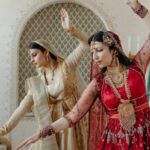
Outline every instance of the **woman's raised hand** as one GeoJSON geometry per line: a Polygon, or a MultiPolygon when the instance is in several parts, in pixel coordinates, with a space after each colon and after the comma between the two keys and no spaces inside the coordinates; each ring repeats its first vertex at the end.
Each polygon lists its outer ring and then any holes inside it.
{"type": "Polygon", "coordinates": [[[27,139],[20,144],[17,148],[17,150],[19,150],[28,146],[34,143],[40,139],[40,132],[37,132],[37,133],[27,139]]]}
{"type": "Polygon", "coordinates": [[[63,7],[60,12],[61,18],[61,23],[63,28],[67,31],[70,29],[70,21],[68,13],[63,7]]]}

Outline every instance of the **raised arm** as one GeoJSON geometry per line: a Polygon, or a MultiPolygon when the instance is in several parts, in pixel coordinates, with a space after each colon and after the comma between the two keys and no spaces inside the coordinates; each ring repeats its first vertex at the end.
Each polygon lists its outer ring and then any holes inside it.
{"type": "Polygon", "coordinates": [[[144,74],[145,74],[148,66],[150,62],[150,34],[148,38],[140,50],[136,55],[134,59],[134,60],[139,67],[140,67],[144,74]]]}
{"type": "Polygon", "coordinates": [[[127,2],[133,11],[140,17],[141,17],[148,27],[150,31],[150,13],[147,8],[145,8],[141,3],[140,4],[138,0],[128,0],[128,2],[127,2]]]}
{"type": "Polygon", "coordinates": [[[0,136],[2,136],[8,133],[14,128],[15,128],[18,123],[22,118],[24,115],[25,114],[30,110],[33,104],[32,96],[28,93],[24,98],[17,109],[16,109],[12,115],[9,119],[0,129],[0,136]]]}
{"type": "Polygon", "coordinates": [[[41,138],[45,138],[46,136],[50,136],[51,134],[56,133],[66,128],[70,127],[79,121],[89,109],[93,102],[97,92],[96,91],[97,81],[94,79],[93,79],[83,93],[81,97],[78,101],[77,103],[69,113],[65,116],[52,123],[52,124],[46,127],[32,136],[26,140],[19,146],[17,150],[18,150],[24,147],[29,146],[29,145],[34,143],[41,138]]]}
{"type": "MultiPolygon", "coordinates": [[[[134,59],[134,60],[141,69],[143,72],[145,74],[147,67],[150,62],[150,34],[148,38],[142,47],[136,55],[134,59]]],[[[150,30],[150,13],[143,5],[138,2],[138,0],[128,0],[128,3],[134,12],[138,15],[144,20],[150,30]]]]}
{"type": "Polygon", "coordinates": [[[61,12],[61,17],[62,27],[67,31],[69,35],[75,37],[79,42],[79,43],[78,47],[74,50],[73,51],[65,60],[66,64],[71,67],[76,67],[79,63],[82,58],[86,52],[88,48],[88,35],[86,33],[82,32],[81,32],[76,28],[75,27],[70,25],[70,21],[69,16],[66,10],[64,9],[62,9],[61,12]]]}

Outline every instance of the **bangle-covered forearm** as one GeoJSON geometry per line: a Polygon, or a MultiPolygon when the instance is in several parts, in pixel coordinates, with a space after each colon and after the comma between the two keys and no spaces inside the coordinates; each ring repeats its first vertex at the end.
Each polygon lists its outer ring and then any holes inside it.
{"type": "Polygon", "coordinates": [[[68,34],[77,38],[78,40],[83,42],[88,45],[88,35],[84,32],[79,31],[76,27],[72,26],[71,25],[70,29],[67,30],[68,34]]]}
{"type": "Polygon", "coordinates": [[[134,12],[142,18],[144,18],[148,12],[148,9],[143,6],[142,4],[137,1],[134,3],[129,3],[130,6],[134,12]]]}
{"type": "Polygon", "coordinates": [[[69,123],[67,119],[63,117],[59,119],[54,122],[50,125],[44,128],[40,131],[40,138],[45,138],[47,136],[51,136],[51,135],[56,133],[64,129],[69,127],[69,123]]]}
{"type": "Polygon", "coordinates": [[[55,131],[51,125],[50,125],[46,127],[40,131],[40,138],[45,138],[47,136],[52,136],[50,135],[55,134],[55,131]]]}

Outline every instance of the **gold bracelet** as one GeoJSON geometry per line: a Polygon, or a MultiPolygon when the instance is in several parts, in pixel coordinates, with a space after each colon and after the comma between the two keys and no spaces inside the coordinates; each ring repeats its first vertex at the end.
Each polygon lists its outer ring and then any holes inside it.
{"type": "Polygon", "coordinates": [[[70,35],[74,35],[77,31],[75,27],[73,26],[71,26],[67,31],[70,35]]]}

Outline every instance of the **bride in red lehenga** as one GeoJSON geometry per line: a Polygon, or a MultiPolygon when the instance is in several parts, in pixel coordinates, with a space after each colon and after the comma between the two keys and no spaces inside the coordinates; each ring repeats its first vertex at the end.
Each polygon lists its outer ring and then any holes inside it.
{"type": "MultiPolygon", "coordinates": [[[[150,36],[137,54],[131,62],[124,53],[118,35],[110,31],[99,31],[91,36],[89,39],[89,44],[91,48],[93,55],[93,60],[91,64],[91,81],[84,92],[79,100],[72,110],[65,116],[54,122],[28,139],[20,145],[18,149],[29,145],[33,143],[39,139],[50,135],[56,133],[65,128],[70,127],[78,122],[84,115],[88,111],[90,111],[89,122],[89,136],[88,149],[91,150],[150,150],[150,109],[148,105],[148,101],[146,93],[144,76],[148,65],[150,61],[150,36]],[[101,72],[97,72],[100,68],[101,72]]],[[[150,28],[150,12],[142,5],[136,0],[130,0],[128,3],[136,14],[143,18],[150,28]]]]}

